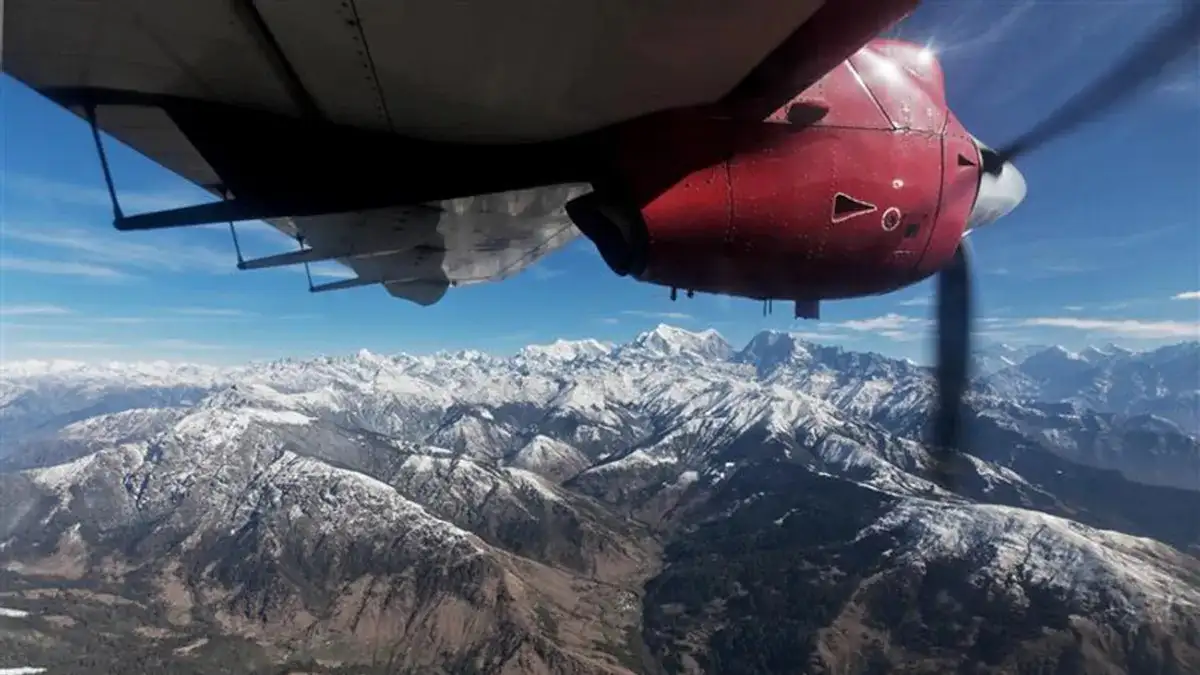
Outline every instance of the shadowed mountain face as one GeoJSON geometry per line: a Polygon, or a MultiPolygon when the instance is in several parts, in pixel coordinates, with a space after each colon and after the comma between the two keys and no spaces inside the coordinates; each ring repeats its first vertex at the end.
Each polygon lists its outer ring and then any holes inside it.
{"type": "Polygon", "coordinates": [[[622,346],[585,341],[530,347],[507,359],[471,352],[419,357],[370,354],[225,368],[152,365],[11,364],[0,383],[0,668],[30,666],[54,672],[100,672],[549,673],[693,672],[786,673],[978,672],[989,673],[1195,672],[1200,666],[1200,444],[1184,423],[1136,408],[1096,375],[1137,371],[1138,392],[1187,397],[1186,384],[1173,372],[1196,344],[1142,353],[1098,350],[1066,359],[1075,385],[1066,403],[1038,399],[1066,391],[1063,377],[1035,375],[1059,363],[1061,350],[1010,351],[971,396],[971,458],[955,495],[933,486],[923,435],[931,387],[927,371],[911,363],[807,343],[784,333],[763,333],[738,351],[717,335],[661,326],[622,346]]]}

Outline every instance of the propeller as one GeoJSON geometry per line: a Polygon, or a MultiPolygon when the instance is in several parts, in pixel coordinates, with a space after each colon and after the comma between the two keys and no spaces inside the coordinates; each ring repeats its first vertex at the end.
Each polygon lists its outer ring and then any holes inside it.
{"type": "Polygon", "coordinates": [[[1093,121],[1130,99],[1132,95],[1164,73],[1170,65],[1197,47],[1200,42],[1200,0],[1182,0],[1177,15],[1126,52],[1122,59],[1104,75],[1076,94],[1049,116],[997,152],[992,168],[1032,151],[1093,121]]]}
{"type": "Polygon", "coordinates": [[[964,394],[969,383],[972,325],[972,306],[970,264],[965,241],[959,244],[950,262],[938,275],[936,291],[937,338],[936,355],[937,406],[933,422],[932,438],[935,455],[934,477],[939,484],[950,490],[955,483],[959,449],[963,447],[962,410],[964,394]]]}
{"type": "MultiPolygon", "coordinates": [[[[1012,161],[1070,133],[1130,100],[1130,96],[1165,72],[1169,66],[1200,44],[1200,0],[1184,0],[1178,14],[1128,51],[1113,68],[1071,98],[1053,113],[1001,149],[995,150],[980,144],[982,175],[972,217],[974,222],[978,211],[989,209],[985,202],[998,203],[1010,210],[1024,197],[1025,184],[1012,161]]],[[[959,470],[964,437],[964,397],[970,381],[972,318],[971,279],[969,256],[964,238],[960,243],[948,265],[939,272],[936,295],[937,338],[936,361],[937,394],[930,438],[933,444],[934,478],[944,488],[953,490],[959,470]]],[[[990,220],[1003,214],[994,212],[983,215],[990,220]]]]}

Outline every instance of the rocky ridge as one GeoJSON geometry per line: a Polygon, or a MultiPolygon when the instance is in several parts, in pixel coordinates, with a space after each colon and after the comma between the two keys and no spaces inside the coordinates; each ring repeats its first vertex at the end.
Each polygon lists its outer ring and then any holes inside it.
{"type": "MultiPolygon", "coordinates": [[[[972,458],[954,495],[930,484],[930,456],[921,442],[930,390],[929,372],[913,363],[813,344],[784,333],[761,333],[739,351],[717,334],[660,326],[621,346],[585,340],[530,347],[507,359],[472,351],[421,357],[371,354],[213,368],[159,364],[18,363],[0,377],[0,419],[7,431],[0,453],[0,603],[31,612],[5,644],[13,658],[61,667],[137,653],[147,671],[216,664],[222,653],[271,669],[286,661],[321,672],[767,672],[868,672],[885,667],[984,667],[1005,673],[1052,660],[1064,672],[1137,661],[1165,668],[1200,663],[1191,634],[1200,596],[1200,504],[1200,445],[1184,426],[1161,417],[1050,403],[1002,388],[1009,365],[980,382],[972,397],[972,458]],[[123,598],[110,652],[61,623],[106,607],[104,598],[123,598]],[[1113,644],[1120,631],[1143,631],[1143,642],[1113,644]],[[179,654],[211,627],[223,636],[179,654]]],[[[1186,383],[1155,372],[1200,349],[1188,346],[1116,356],[1162,390],[1186,396],[1186,383]]]]}

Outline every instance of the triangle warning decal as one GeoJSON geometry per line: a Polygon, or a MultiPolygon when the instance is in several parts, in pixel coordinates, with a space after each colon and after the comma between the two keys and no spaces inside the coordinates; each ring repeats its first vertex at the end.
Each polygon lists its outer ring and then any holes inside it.
{"type": "Polygon", "coordinates": [[[832,222],[837,223],[862,214],[874,212],[877,208],[875,205],[865,201],[857,199],[843,193],[839,192],[835,195],[833,202],[831,218],[832,222]]]}

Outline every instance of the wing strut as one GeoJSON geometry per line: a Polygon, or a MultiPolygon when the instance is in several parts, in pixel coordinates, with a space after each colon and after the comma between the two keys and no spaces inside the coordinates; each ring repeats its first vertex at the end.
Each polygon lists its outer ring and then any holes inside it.
{"type": "MultiPolygon", "coordinates": [[[[303,263],[307,281],[308,287],[310,293],[315,292],[315,289],[311,273],[310,263],[308,259],[304,259],[303,263]]],[[[300,253],[303,254],[305,250],[304,239],[304,234],[297,234],[296,238],[300,249],[300,253]]]]}
{"type": "MultiPolygon", "coordinates": [[[[234,221],[230,220],[228,224],[237,259],[237,266],[239,270],[245,268],[245,260],[241,248],[234,221]]],[[[221,185],[220,190],[223,201],[229,201],[229,190],[221,185]]]]}
{"type": "Polygon", "coordinates": [[[190,225],[229,222],[232,228],[233,221],[260,219],[285,215],[272,213],[267,209],[264,216],[262,206],[246,205],[245,200],[231,199],[222,186],[222,201],[125,217],[119,201],[111,168],[108,160],[97,119],[95,101],[85,101],[81,104],[90,127],[113,210],[115,228],[119,230],[145,230],[169,228],[190,225]]]}
{"type": "Polygon", "coordinates": [[[90,103],[84,105],[84,111],[91,129],[92,135],[95,143],[103,174],[112,205],[115,223],[125,219],[119,203],[111,170],[103,144],[96,116],[96,106],[90,103]]]}

